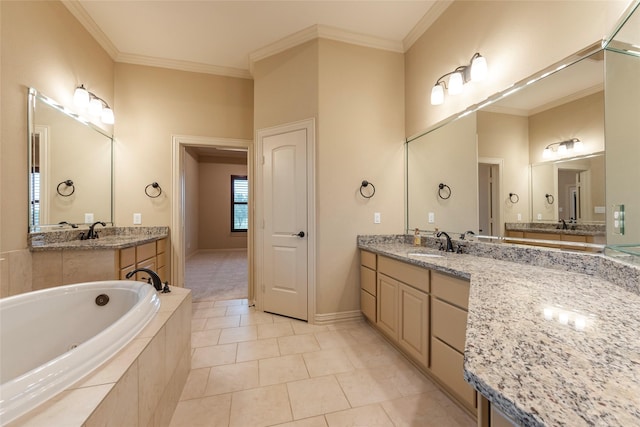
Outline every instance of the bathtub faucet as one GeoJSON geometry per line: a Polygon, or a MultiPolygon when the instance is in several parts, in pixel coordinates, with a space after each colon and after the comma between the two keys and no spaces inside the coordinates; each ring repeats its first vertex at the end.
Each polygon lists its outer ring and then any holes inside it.
{"type": "Polygon", "coordinates": [[[163,289],[163,284],[158,274],[154,271],[150,269],[146,268],[137,268],[127,273],[125,277],[129,279],[138,272],[142,272],[146,273],[151,277],[147,278],[149,284],[151,284],[158,291],[165,293],[170,291],[168,286],[165,282],[163,289]]]}

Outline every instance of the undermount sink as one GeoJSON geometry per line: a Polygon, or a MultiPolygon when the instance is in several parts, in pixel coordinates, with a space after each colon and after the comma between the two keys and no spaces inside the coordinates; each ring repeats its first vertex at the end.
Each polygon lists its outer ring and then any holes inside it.
{"type": "Polygon", "coordinates": [[[411,256],[423,257],[436,258],[441,258],[445,256],[440,254],[426,253],[409,253],[406,255],[411,256]]]}

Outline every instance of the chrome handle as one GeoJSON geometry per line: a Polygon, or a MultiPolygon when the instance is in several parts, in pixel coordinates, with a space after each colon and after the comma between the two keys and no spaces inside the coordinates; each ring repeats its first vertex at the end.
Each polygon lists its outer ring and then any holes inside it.
{"type": "Polygon", "coordinates": [[[305,232],[303,231],[298,232],[300,233],[293,233],[292,236],[296,236],[302,238],[305,236],[305,232]]]}

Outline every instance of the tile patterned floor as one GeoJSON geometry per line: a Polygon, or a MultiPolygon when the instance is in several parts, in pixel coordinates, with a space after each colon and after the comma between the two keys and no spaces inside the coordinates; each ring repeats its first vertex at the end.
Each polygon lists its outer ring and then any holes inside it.
{"type": "Polygon", "coordinates": [[[476,423],[430,381],[410,364],[371,327],[364,321],[327,326],[317,326],[283,317],[257,312],[243,300],[197,302],[193,303],[192,338],[192,369],[171,422],[171,427],[217,426],[232,427],[275,426],[287,427],[402,426],[474,427],[476,423]]]}

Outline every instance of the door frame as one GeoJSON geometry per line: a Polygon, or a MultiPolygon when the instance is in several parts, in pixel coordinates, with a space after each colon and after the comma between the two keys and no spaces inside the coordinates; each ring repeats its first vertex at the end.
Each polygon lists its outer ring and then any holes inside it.
{"type": "Polygon", "coordinates": [[[316,244],[315,173],[315,119],[311,118],[295,122],[260,129],[256,130],[256,143],[255,152],[256,177],[261,177],[255,186],[255,213],[254,217],[255,241],[255,281],[256,287],[254,292],[256,308],[261,311],[263,310],[263,299],[264,291],[263,274],[264,256],[263,251],[264,237],[263,174],[263,138],[271,136],[306,129],[307,140],[307,236],[307,296],[307,322],[311,324],[315,323],[316,303],[316,244]]]}
{"type": "MultiPolygon", "coordinates": [[[[503,184],[504,158],[482,157],[478,157],[478,164],[498,165],[498,171],[498,217],[495,221],[498,226],[497,234],[500,238],[505,235],[504,218],[504,207],[506,198],[503,184]]],[[[478,188],[477,201],[477,206],[479,206],[479,190],[478,188]]],[[[478,212],[476,216],[480,216],[478,212]]]]}
{"type": "MultiPolygon", "coordinates": [[[[172,135],[172,189],[173,199],[171,217],[171,274],[172,284],[179,287],[184,287],[186,250],[185,221],[185,169],[184,165],[185,149],[191,147],[247,148],[247,174],[249,182],[249,198],[248,202],[249,218],[249,224],[253,224],[252,220],[255,191],[253,187],[255,166],[254,159],[254,144],[252,140],[181,135],[172,135]]],[[[248,277],[248,298],[250,302],[255,296],[254,286],[254,269],[252,268],[254,256],[254,248],[253,241],[254,231],[251,225],[247,233],[248,277]]]]}

